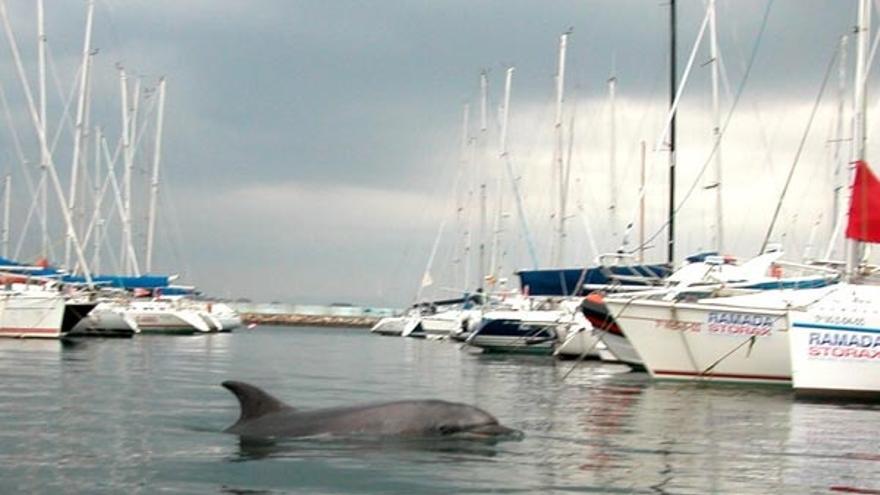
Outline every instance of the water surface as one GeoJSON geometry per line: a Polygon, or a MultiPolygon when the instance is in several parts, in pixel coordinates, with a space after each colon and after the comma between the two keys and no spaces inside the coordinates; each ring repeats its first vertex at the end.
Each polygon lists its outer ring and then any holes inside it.
{"type": "Polygon", "coordinates": [[[84,340],[71,342],[0,339],[0,493],[402,493],[410,494],[487,493],[844,493],[855,490],[880,490],[879,407],[798,402],[786,387],[709,386],[653,381],[618,365],[583,363],[564,379],[573,364],[542,357],[504,357],[471,354],[450,343],[373,336],[363,330],[262,328],[229,334],[192,336],[139,336],[129,340],[84,340]],[[238,437],[221,432],[238,417],[238,403],[219,383],[230,378],[255,383],[296,407],[313,408],[383,400],[435,398],[472,403],[495,414],[503,424],[525,431],[524,440],[497,444],[294,440],[272,445],[240,444],[238,437]]]}

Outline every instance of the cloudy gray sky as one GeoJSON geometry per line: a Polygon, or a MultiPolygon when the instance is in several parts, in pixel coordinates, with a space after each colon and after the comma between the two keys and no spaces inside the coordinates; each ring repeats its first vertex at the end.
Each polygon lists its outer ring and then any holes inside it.
{"type": "MultiPolygon", "coordinates": [[[[575,121],[566,264],[590,262],[596,252],[617,248],[623,224],[634,219],[638,195],[638,146],[643,139],[649,148],[648,232],[660,229],[665,213],[665,153],[653,150],[663,125],[667,88],[667,4],[652,0],[504,1],[96,0],[91,120],[116,141],[119,134],[119,63],[150,87],[159,75],[168,76],[168,95],[163,157],[163,189],[156,265],[215,295],[270,300],[403,305],[414,297],[440,225],[445,225],[431,272],[435,294],[449,295],[464,285],[463,232],[476,236],[477,184],[485,180],[491,193],[489,223],[494,224],[499,169],[497,119],[505,67],[515,66],[510,129],[510,156],[541,265],[551,265],[555,197],[552,172],[554,76],[559,35],[570,28],[565,116],[575,121]],[[461,159],[462,104],[478,105],[478,76],[483,68],[489,72],[492,126],[461,159]],[[609,110],[606,81],[614,63],[617,79],[617,184],[609,182],[609,110]],[[612,225],[606,206],[617,197],[618,225],[612,225]]],[[[763,39],[723,142],[726,251],[748,256],[757,250],[838,39],[855,25],[855,0],[776,0],[772,5],[763,39]]],[[[828,222],[831,180],[828,140],[836,117],[836,68],[825,94],[774,239],[799,259],[815,230],[814,244],[828,237],[829,225],[811,228],[820,214],[828,222]]],[[[682,101],[679,130],[680,169],[679,195],[687,191],[709,154],[711,121],[708,50],[703,44],[682,101]]],[[[719,42],[729,87],[722,104],[725,119],[740,86],[768,4],[765,0],[719,0],[719,42]]],[[[85,1],[47,2],[47,30],[53,70],[66,96],[78,67],[85,12],[85,1]]],[[[710,192],[698,188],[681,212],[679,254],[708,246],[713,227],[710,192]]],[[[503,181],[501,276],[530,263],[508,181],[503,181]]],[[[37,157],[36,143],[7,46],[1,81],[29,159],[37,157]]],[[[10,2],[10,18],[26,63],[31,85],[36,86],[35,11],[30,2],[10,2]]],[[[679,70],[683,69],[704,14],[705,1],[679,1],[679,70]]],[[[19,240],[30,200],[21,180],[15,179],[13,241],[19,240]]],[[[13,175],[20,175],[20,166],[5,125],[1,158],[13,175]]],[[[50,88],[49,131],[57,130],[65,100],[50,88]]],[[[71,140],[68,131],[59,142],[56,159],[66,184],[71,140]]],[[[30,227],[23,242],[22,259],[39,256],[37,233],[30,227]]],[[[150,154],[146,150],[136,175],[138,190],[145,190],[150,154]]],[[[664,259],[661,237],[648,257],[664,259]]],[[[145,203],[135,204],[135,216],[143,223],[145,203]]],[[[56,238],[61,239],[55,211],[56,238]]]]}

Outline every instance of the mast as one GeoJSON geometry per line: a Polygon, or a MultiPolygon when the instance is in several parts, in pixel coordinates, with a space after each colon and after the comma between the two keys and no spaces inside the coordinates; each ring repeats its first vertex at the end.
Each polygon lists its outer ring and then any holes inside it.
{"type": "MultiPolygon", "coordinates": [[[[82,67],[75,122],[73,151],[68,199],[69,203],[67,207],[71,218],[75,218],[77,190],[77,185],[83,140],[85,132],[84,122],[87,88],[89,82],[90,54],[94,0],[88,0],[87,5],[86,25],[82,53],[82,67]]],[[[71,238],[68,234],[65,240],[65,249],[64,260],[65,266],[69,267],[71,259],[71,238]]]]}
{"type": "Polygon", "coordinates": [[[670,44],[669,63],[670,67],[669,78],[669,102],[671,114],[669,133],[669,192],[668,215],[668,234],[667,261],[670,265],[674,263],[675,229],[674,222],[675,218],[675,179],[676,157],[675,153],[676,139],[676,117],[675,100],[677,87],[676,72],[676,0],[670,0],[669,33],[670,44]]]}
{"type": "MultiPolygon", "coordinates": [[[[45,137],[47,133],[47,118],[46,71],[46,46],[47,40],[45,31],[44,5],[43,0],[37,0],[38,80],[38,94],[39,130],[45,137]]],[[[40,188],[39,193],[42,212],[41,219],[41,254],[44,258],[48,258],[49,254],[48,213],[48,182],[47,178],[48,170],[48,150],[45,146],[40,148],[40,188]]]]}
{"type": "Polygon", "coordinates": [[[561,266],[564,256],[566,204],[566,189],[563,153],[563,111],[565,68],[568,35],[571,31],[567,31],[560,36],[558,67],[556,78],[556,113],[554,122],[556,145],[554,153],[559,182],[559,201],[557,235],[557,248],[555,262],[556,266],[561,266]]]}
{"type": "Polygon", "coordinates": [[[94,182],[95,212],[95,216],[93,244],[93,249],[92,268],[99,274],[101,269],[100,258],[101,239],[103,223],[103,219],[101,215],[102,201],[101,189],[102,177],[101,149],[102,135],[100,127],[95,127],[95,152],[94,165],[95,169],[94,182]]]}
{"type": "Polygon", "coordinates": [[[616,84],[617,84],[616,71],[614,58],[612,56],[612,67],[610,76],[607,82],[610,108],[609,137],[610,141],[609,160],[610,203],[609,208],[610,228],[610,232],[612,236],[616,236],[618,223],[617,215],[616,190],[617,188],[616,179],[616,84]]]}
{"type": "MultiPolygon", "coordinates": [[[[645,241],[645,195],[641,194],[639,200],[639,263],[644,263],[645,241]]],[[[646,159],[646,144],[644,140],[640,144],[640,190],[644,191],[645,185],[645,173],[646,169],[645,165],[646,159]]]]}
{"type": "Polygon", "coordinates": [[[156,213],[159,189],[159,169],[160,163],[163,125],[166,81],[164,77],[159,79],[158,98],[158,110],[156,124],[156,128],[155,145],[153,157],[153,166],[151,182],[147,232],[147,239],[145,269],[147,273],[151,273],[152,269],[152,263],[155,231],[156,213]]]}
{"type": "Polygon", "coordinates": [[[11,175],[7,174],[5,178],[4,187],[4,205],[3,220],[2,235],[3,257],[9,259],[10,232],[11,198],[11,175]]]}
{"type": "MultiPolygon", "coordinates": [[[[482,288],[486,276],[485,257],[486,204],[487,197],[486,196],[485,170],[481,172],[480,196],[479,257],[479,282],[478,287],[482,288]]],[[[488,80],[486,71],[484,69],[480,75],[480,92],[481,96],[480,105],[480,143],[481,149],[485,146],[487,131],[488,80]]],[[[481,162],[485,159],[485,154],[481,153],[480,158],[481,162]]]]}
{"type": "MultiPolygon", "coordinates": [[[[464,225],[463,278],[464,282],[463,286],[466,291],[470,291],[471,250],[472,246],[471,223],[471,208],[464,217],[465,221],[461,223],[464,225]]],[[[469,133],[470,123],[470,103],[465,103],[463,111],[463,130],[461,148],[461,153],[462,169],[464,170],[473,156],[472,141],[469,133]]],[[[468,198],[464,204],[472,205],[471,199],[473,194],[473,174],[471,174],[468,181],[467,194],[468,198]]],[[[469,163],[473,163],[472,159],[469,163]]]]}
{"type": "MultiPolygon", "coordinates": [[[[856,42],[857,48],[854,91],[852,160],[853,164],[866,158],[866,132],[867,128],[866,121],[867,101],[866,97],[867,85],[866,73],[867,69],[868,44],[870,32],[871,0],[859,0],[858,23],[856,30],[856,42]]],[[[863,253],[863,246],[861,242],[848,239],[847,246],[846,272],[850,280],[856,278],[863,253]]]]}
{"type": "Polygon", "coordinates": [[[130,117],[128,107],[128,89],[127,76],[124,68],[120,67],[121,100],[122,124],[121,136],[122,140],[122,152],[124,164],[123,180],[122,217],[122,236],[120,250],[121,270],[125,273],[129,273],[128,251],[127,248],[130,238],[130,211],[128,199],[130,190],[130,184],[131,168],[129,167],[131,142],[130,141],[130,117]]]}
{"type": "Polygon", "coordinates": [[[68,232],[71,236],[77,257],[83,266],[83,274],[87,284],[92,285],[91,273],[85,263],[84,254],[74,229],[72,219],[63,205],[67,204],[49,149],[43,125],[40,120],[38,109],[29,85],[15,38],[11,27],[6,5],[4,0],[0,0],[0,16],[12,55],[18,77],[23,89],[32,123],[38,136],[41,154],[46,160],[47,177],[51,182],[61,208],[62,216],[68,232]]]}
{"type": "Polygon", "coordinates": [[[499,145],[499,164],[497,186],[496,194],[498,195],[492,259],[492,273],[497,281],[500,279],[502,260],[501,236],[503,228],[503,182],[505,161],[508,155],[507,144],[507,139],[509,119],[509,110],[512,85],[513,67],[506,68],[504,91],[501,110],[501,121],[499,145]]]}
{"type": "Polygon", "coordinates": [[[722,183],[722,168],[720,108],[719,95],[719,69],[720,63],[718,49],[716,23],[716,0],[709,0],[709,8],[710,51],[713,119],[712,133],[716,148],[714,156],[715,174],[714,183],[708,187],[715,189],[715,231],[714,248],[718,253],[722,253],[724,244],[722,183]]]}
{"type": "Polygon", "coordinates": [[[841,220],[843,220],[843,212],[840,206],[842,202],[845,187],[844,170],[846,159],[842,151],[842,147],[844,139],[843,132],[847,82],[846,62],[849,40],[848,35],[842,35],[840,39],[840,51],[837,64],[837,118],[834,131],[834,149],[832,157],[834,164],[831,177],[831,227],[830,238],[825,253],[825,259],[833,259],[837,254],[837,237],[840,231],[841,220]]]}

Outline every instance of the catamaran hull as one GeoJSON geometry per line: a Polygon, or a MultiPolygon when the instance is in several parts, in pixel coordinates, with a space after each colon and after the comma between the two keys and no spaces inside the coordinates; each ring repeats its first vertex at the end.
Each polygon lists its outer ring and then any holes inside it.
{"type": "Polygon", "coordinates": [[[408,335],[419,331],[420,327],[420,319],[416,317],[385,317],[381,319],[371,328],[370,332],[380,335],[387,336],[397,336],[408,335]]]}
{"type": "Polygon", "coordinates": [[[70,336],[122,337],[120,338],[132,337],[135,332],[135,330],[124,317],[122,313],[103,306],[99,305],[84,318],[77,323],[70,332],[70,336]]]}
{"type": "Polygon", "coordinates": [[[216,327],[210,325],[196,311],[170,311],[168,312],[142,313],[128,313],[129,321],[133,321],[140,333],[147,334],[186,334],[205,333],[216,331],[216,327]]]}
{"type": "Polygon", "coordinates": [[[774,310],[755,310],[743,307],[731,307],[699,303],[675,303],[667,301],[641,300],[616,300],[608,298],[605,302],[646,367],[654,378],[730,382],[789,383],[791,379],[791,367],[788,349],[788,320],[786,312],[774,310]]]}
{"type": "Polygon", "coordinates": [[[0,296],[0,337],[27,338],[62,338],[84,317],[94,308],[94,304],[68,304],[62,295],[47,292],[35,294],[21,293],[11,293],[0,296]]]}
{"type": "Polygon", "coordinates": [[[880,302],[880,287],[845,284],[840,284],[829,294],[804,310],[791,312],[792,328],[790,334],[790,345],[793,387],[797,396],[802,397],[880,401],[880,319],[875,311],[880,302]]]}

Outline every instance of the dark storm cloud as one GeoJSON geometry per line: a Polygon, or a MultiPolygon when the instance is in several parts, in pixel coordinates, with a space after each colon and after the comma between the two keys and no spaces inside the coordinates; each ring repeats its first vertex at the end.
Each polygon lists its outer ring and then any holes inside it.
{"type": "MultiPolygon", "coordinates": [[[[528,128],[536,123],[517,121],[517,116],[552,103],[558,36],[572,26],[568,71],[569,101],[602,100],[613,57],[622,99],[663,104],[667,89],[667,6],[655,0],[555,1],[518,0],[514,1],[142,1],[98,0],[95,22],[96,67],[95,120],[118,121],[116,61],[146,79],[168,74],[169,96],[165,134],[164,175],[175,195],[183,247],[196,280],[209,291],[227,293],[235,277],[248,281],[235,289],[255,297],[332,299],[333,292],[362,300],[399,303],[408,297],[424,258],[416,255],[402,271],[397,249],[426,250],[439,219],[429,214],[443,206],[457,157],[461,104],[476,101],[479,69],[490,69],[493,108],[499,102],[504,66],[515,65],[513,127],[528,128]],[[262,278],[281,271],[292,273],[290,283],[261,287],[262,278]],[[419,208],[413,196],[423,195],[426,206],[417,218],[394,215],[401,210],[419,208]],[[277,263],[270,269],[253,260],[267,259],[277,263]],[[237,256],[251,261],[231,264],[237,256]]],[[[746,109],[789,100],[795,104],[812,101],[836,39],[854,24],[855,2],[832,0],[776,0],[741,107],[746,109]]],[[[719,1],[720,44],[734,93],[739,85],[767,2],[719,1]]],[[[77,64],[84,6],[74,1],[46,6],[51,40],[60,65],[70,70],[77,64]]],[[[704,1],[679,1],[679,68],[683,67],[703,15],[704,1]]],[[[707,49],[703,48],[681,111],[706,107],[708,95],[707,49]]],[[[33,24],[31,7],[14,6],[15,20],[33,24]]],[[[166,266],[174,262],[165,250],[166,266]]]]}

